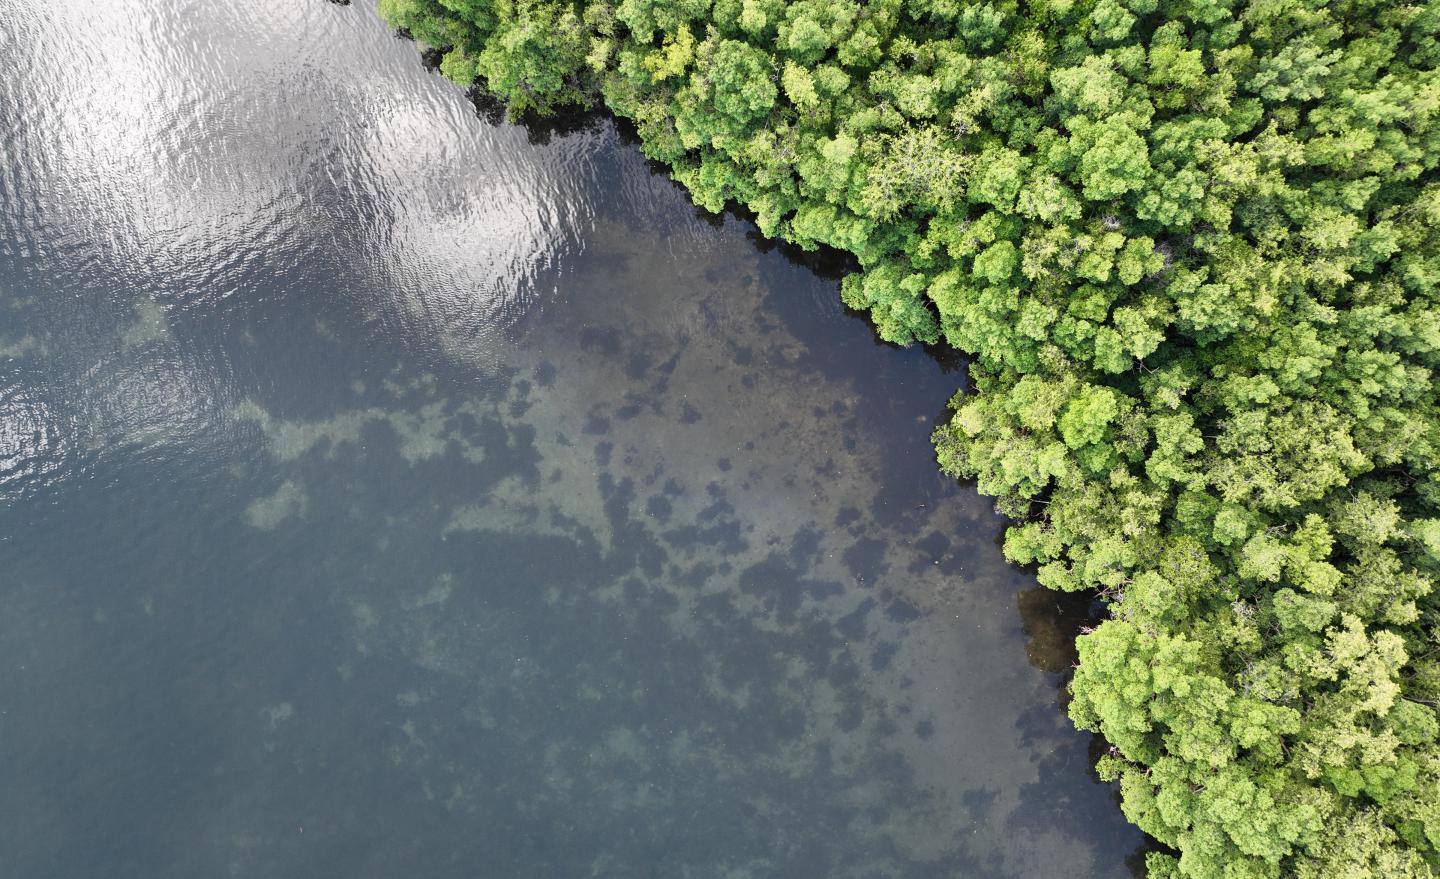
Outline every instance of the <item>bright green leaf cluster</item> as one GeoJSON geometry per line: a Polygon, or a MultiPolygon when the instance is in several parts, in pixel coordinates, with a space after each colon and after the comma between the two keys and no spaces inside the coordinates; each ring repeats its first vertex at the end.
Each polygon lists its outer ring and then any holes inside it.
{"type": "Polygon", "coordinates": [[[842,284],[845,303],[869,312],[884,339],[949,343],[971,355],[974,389],[956,396],[954,419],[935,434],[941,466],[978,483],[1013,520],[1005,551],[1055,589],[1103,591],[1112,616],[1081,641],[1071,714],[1114,744],[1101,769],[1120,783],[1128,816],[1180,854],[1151,856],[1151,875],[1216,878],[1431,876],[1440,870],[1440,630],[1434,580],[1440,573],[1440,423],[1432,373],[1440,363],[1440,7],[1435,0],[907,0],[381,0],[389,20],[445,53],[441,70],[465,85],[477,80],[519,112],[599,101],[636,124],[646,154],[667,164],[703,207],[745,204],[765,234],[854,253],[863,269],[842,284]]]}

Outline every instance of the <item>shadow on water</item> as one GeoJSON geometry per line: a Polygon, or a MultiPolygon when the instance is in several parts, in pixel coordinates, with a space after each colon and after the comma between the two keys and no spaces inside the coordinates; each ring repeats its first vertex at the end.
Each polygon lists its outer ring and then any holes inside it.
{"type": "MultiPolygon", "coordinates": [[[[569,105],[558,108],[552,113],[543,115],[532,112],[523,113],[517,118],[512,116],[504,102],[497,98],[481,83],[467,89],[466,94],[474,107],[477,118],[492,126],[507,124],[516,125],[526,132],[528,143],[537,146],[547,145],[556,139],[599,128],[607,121],[608,115],[602,111],[569,105]]],[[[438,73],[438,58],[434,70],[438,73]]]]}
{"type": "MultiPolygon", "coordinates": [[[[1016,602],[1026,640],[1025,653],[1031,665],[1049,674],[1057,691],[1056,704],[1057,714],[1064,714],[1071,698],[1069,687],[1078,658],[1077,638],[1090,631],[1104,620],[1107,612],[1103,599],[1093,591],[1061,592],[1038,585],[1016,593],[1016,602]]],[[[1109,790],[1111,801],[1116,809],[1120,804],[1120,790],[1102,782],[1095,768],[1101,758],[1111,751],[1108,744],[1099,734],[1090,734],[1085,754],[1092,782],[1109,790]]],[[[1145,875],[1145,856],[1151,852],[1177,853],[1147,835],[1126,858],[1126,865],[1137,879],[1145,875]]],[[[1065,760],[1075,759],[1078,750],[1070,753],[1065,760]]]]}
{"type": "MultiPolygon", "coordinates": [[[[550,144],[554,139],[596,129],[607,120],[609,114],[599,110],[564,104],[548,115],[528,111],[517,116],[511,113],[504,101],[497,97],[481,79],[464,90],[478,118],[489,126],[514,125],[525,130],[530,145],[541,146],[550,144]]],[[[423,46],[416,43],[420,64],[427,72],[442,76],[440,69],[443,59],[452,47],[423,46]]],[[[393,32],[397,38],[412,42],[417,42],[407,28],[396,28],[393,32]]],[[[350,0],[328,0],[339,5],[349,5],[350,0]]]]}
{"type": "Polygon", "coordinates": [[[1062,688],[1068,686],[1069,674],[1078,658],[1075,638],[1087,630],[1099,624],[1105,614],[1104,602],[1092,592],[1063,592],[1037,586],[1017,593],[1016,601],[1026,640],[1025,651],[1031,665],[1046,672],[1063,675],[1062,688]]]}

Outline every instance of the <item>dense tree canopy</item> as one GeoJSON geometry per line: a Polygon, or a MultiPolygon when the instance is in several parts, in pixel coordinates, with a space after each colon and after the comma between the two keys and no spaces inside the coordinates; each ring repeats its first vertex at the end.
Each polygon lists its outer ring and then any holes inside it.
{"type": "Polygon", "coordinates": [[[766,234],[853,252],[863,269],[843,282],[845,302],[868,311],[886,340],[946,342],[970,354],[974,388],[955,397],[953,420],[935,435],[941,466],[979,484],[1013,520],[1005,551],[1054,589],[1103,591],[1111,617],[1081,639],[1071,715],[1114,745],[1101,770],[1119,780],[1129,817],[1180,855],[1151,855],[1153,877],[1416,877],[1440,874],[1440,606],[1433,588],[1440,566],[1440,420],[1432,372],[1440,362],[1440,0],[618,0],[381,0],[389,20],[444,53],[444,73],[498,93],[517,112],[599,101],[636,124],[647,155],[666,163],[702,206],[747,205],[766,234]]]}

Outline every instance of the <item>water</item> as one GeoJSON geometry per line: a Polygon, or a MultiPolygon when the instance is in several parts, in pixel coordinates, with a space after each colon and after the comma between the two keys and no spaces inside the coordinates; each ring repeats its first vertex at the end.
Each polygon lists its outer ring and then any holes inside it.
{"type": "Polygon", "coordinates": [[[834,276],[763,244],[745,220],[702,216],[603,119],[530,129],[489,121],[379,22],[370,6],[295,0],[0,0],[0,760],[0,869],[6,877],[1082,877],[1123,876],[1140,838],[1090,771],[1092,739],[1070,729],[1059,706],[1076,612],[1003,563],[988,503],[938,475],[926,439],[962,372],[925,352],[878,345],[864,322],[840,309],[834,276]]]}

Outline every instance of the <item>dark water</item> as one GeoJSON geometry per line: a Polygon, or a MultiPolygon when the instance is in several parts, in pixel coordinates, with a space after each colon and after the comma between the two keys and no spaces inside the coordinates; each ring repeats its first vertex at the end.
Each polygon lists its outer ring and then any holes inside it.
{"type": "Polygon", "coordinates": [[[875,345],[866,324],[839,309],[835,282],[760,245],[747,222],[702,217],[603,120],[554,131],[488,123],[362,3],[347,7],[313,0],[0,0],[0,831],[0,875],[7,877],[989,877],[1122,876],[1139,839],[1090,771],[1090,738],[1070,730],[1059,706],[1072,620],[1000,558],[988,503],[937,475],[926,437],[961,375],[924,353],[875,345]]]}

